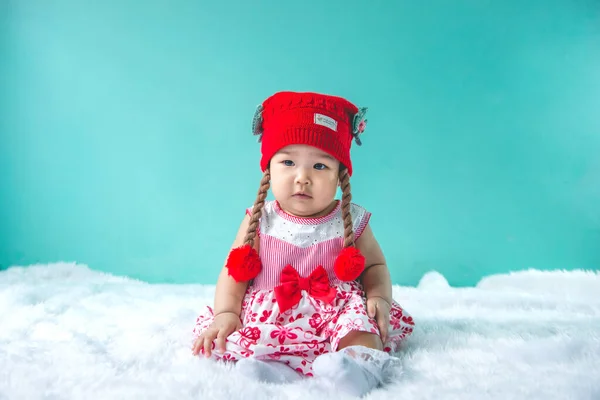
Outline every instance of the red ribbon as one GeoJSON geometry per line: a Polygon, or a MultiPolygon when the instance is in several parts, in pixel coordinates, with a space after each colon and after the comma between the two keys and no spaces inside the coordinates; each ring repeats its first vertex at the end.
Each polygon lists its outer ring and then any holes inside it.
{"type": "Polygon", "coordinates": [[[307,278],[301,277],[298,273],[291,265],[287,265],[282,271],[281,278],[281,284],[274,288],[275,297],[280,309],[281,314],[299,303],[302,296],[301,294],[302,290],[307,291],[310,296],[316,299],[321,300],[329,304],[333,301],[336,295],[336,290],[330,284],[327,273],[322,266],[318,266],[307,278]]]}

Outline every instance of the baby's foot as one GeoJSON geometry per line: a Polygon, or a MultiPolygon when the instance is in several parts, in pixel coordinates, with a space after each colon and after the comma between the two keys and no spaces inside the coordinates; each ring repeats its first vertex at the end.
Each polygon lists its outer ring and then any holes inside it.
{"type": "Polygon", "coordinates": [[[290,383],[302,379],[301,375],[283,362],[275,361],[264,361],[251,358],[247,358],[236,361],[235,370],[252,379],[263,382],[270,383],[290,383]]]}
{"type": "Polygon", "coordinates": [[[372,349],[361,346],[351,346],[337,352],[324,354],[316,358],[312,366],[315,376],[320,377],[332,382],[338,389],[352,396],[361,397],[384,382],[391,369],[394,365],[398,364],[399,360],[382,351],[372,349]]]}

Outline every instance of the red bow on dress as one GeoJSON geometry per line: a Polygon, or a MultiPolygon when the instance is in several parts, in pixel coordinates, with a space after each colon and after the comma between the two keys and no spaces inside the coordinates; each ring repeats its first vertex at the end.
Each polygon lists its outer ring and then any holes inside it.
{"type": "Polygon", "coordinates": [[[291,265],[287,265],[282,271],[281,278],[281,284],[274,288],[275,297],[280,309],[281,314],[299,303],[301,296],[301,291],[304,290],[312,297],[330,304],[334,299],[336,295],[336,289],[330,286],[327,273],[322,266],[317,267],[307,278],[301,277],[298,273],[291,265]]]}

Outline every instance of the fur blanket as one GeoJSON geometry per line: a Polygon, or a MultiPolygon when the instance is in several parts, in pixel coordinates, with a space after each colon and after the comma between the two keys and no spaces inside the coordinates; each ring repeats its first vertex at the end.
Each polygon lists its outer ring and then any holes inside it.
{"type": "MultiPolygon", "coordinates": [[[[83,265],[58,263],[11,268],[0,272],[0,399],[268,399],[341,398],[333,386],[315,379],[284,385],[264,384],[235,376],[229,366],[192,357],[190,352],[191,330],[201,305],[213,303],[214,286],[150,284],[94,271],[83,265]]],[[[584,271],[530,271],[485,277],[475,288],[451,288],[442,275],[432,272],[425,275],[417,287],[394,287],[394,296],[415,318],[417,328],[398,355],[403,360],[395,381],[368,394],[368,399],[545,399],[600,399],[600,273],[584,271]]]]}

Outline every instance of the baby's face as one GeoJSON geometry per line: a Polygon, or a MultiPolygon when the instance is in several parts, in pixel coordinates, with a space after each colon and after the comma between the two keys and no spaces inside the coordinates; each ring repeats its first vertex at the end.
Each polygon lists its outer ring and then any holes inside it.
{"type": "Polygon", "coordinates": [[[270,163],[271,183],[271,189],[276,199],[284,211],[297,216],[306,217],[316,217],[325,215],[331,210],[333,201],[337,190],[340,164],[335,158],[319,149],[306,145],[291,145],[285,147],[275,154],[270,163]]]}

